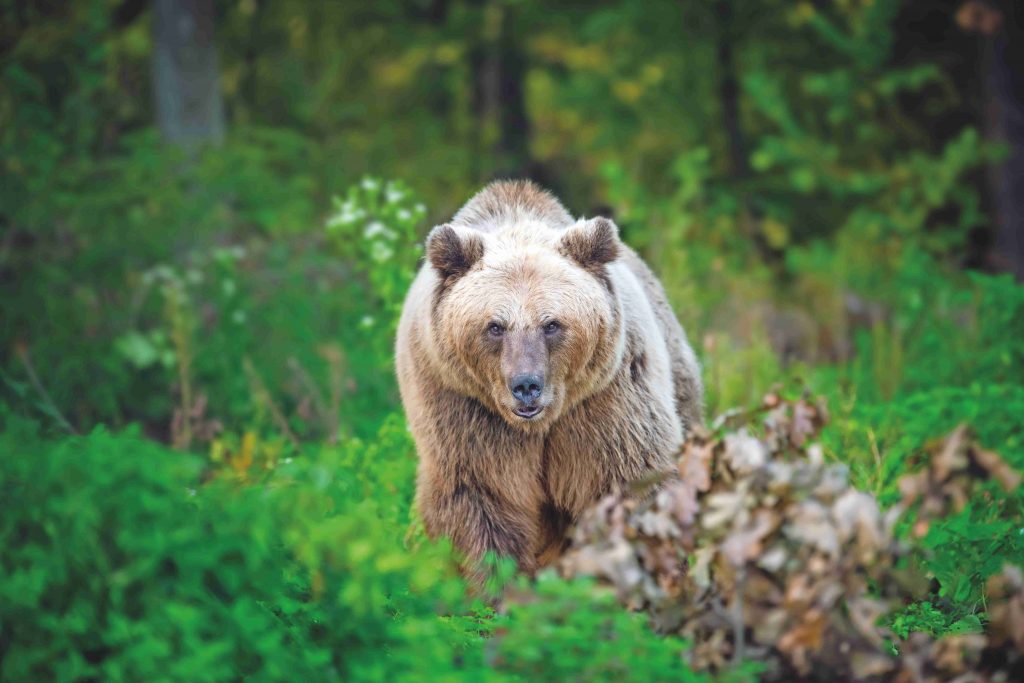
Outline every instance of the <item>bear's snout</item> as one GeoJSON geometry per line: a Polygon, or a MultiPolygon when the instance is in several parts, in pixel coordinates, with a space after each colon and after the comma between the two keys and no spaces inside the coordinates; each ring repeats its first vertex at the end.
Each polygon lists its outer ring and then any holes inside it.
{"type": "Polygon", "coordinates": [[[525,407],[532,407],[540,396],[544,387],[544,382],[542,377],[536,374],[518,374],[511,379],[510,388],[513,395],[525,407]]]}
{"type": "Polygon", "coordinates": [[[544,410],[546,404],[544,398],[548,359],[547,343],[541,329],[526,329],[512,332],[506,335],[502,352],[502,368],[507,387],[514,400],[514,405],[505,404],[518,417],[528,419],[534,418],[544,410]]]}

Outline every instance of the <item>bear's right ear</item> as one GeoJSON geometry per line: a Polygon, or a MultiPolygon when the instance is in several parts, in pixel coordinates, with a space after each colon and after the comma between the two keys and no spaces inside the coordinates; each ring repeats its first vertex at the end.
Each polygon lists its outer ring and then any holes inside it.
{"type": "Polygon", "coordinates": [[[462,277],[483,255],[484,248],[483,243],[479,236],[475,235],[460,236],[452,226],[444,224],[434,228],[427,237],[426,244],[426,251],[427,257],[431,264],[445,280],[453,280],[462,277]]]}

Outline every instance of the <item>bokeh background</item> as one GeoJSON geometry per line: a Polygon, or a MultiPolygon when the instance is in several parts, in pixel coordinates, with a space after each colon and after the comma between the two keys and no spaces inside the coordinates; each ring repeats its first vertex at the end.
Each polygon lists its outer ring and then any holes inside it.
{"type": "MultiPolygon", "coordinates": [[[[494,177],[530,177],[554,191],[576,215],[609,215],[659,274],[704,366],[708,416],[755,405],[768,390],[824,396],[833,418],[824,436],[827,456],[849,464],[855,483],[885,500],[921,445],[964,422],[1017,468],[1024,459],[1024,89],[1024,8],[1016,2],[893,0],[530,3],[522,0],[421,0],[335,3],[255,0],[81,0],[70,2],[0,2],[0,396],[4,499],[0,670],[9,680],[230,679],[235,675],[387,678],[425,666],[446,675],[561,675],[591,665],[593,676],[651,676],[678,663],[677,647],[602,602],[538,643],[527,634],[591,597],[576,585],[551,590],[547,610],[522,616],[514,652],[487,639],[493,614],[436,608],[464,598],[443,549],[424,543],[409,510],[415,460],[400,412],[391,359],[395,318],[428,231],[494,177]],[[624,674],[611,651],[595,651],[611,624],[636,658],[624,674]]],[[[970,507],[955,538],[935,542],[930,627],[938,632],[980,608],[983,582],[1005,556],[1020,560],[1019,497],[970,507]]]]}

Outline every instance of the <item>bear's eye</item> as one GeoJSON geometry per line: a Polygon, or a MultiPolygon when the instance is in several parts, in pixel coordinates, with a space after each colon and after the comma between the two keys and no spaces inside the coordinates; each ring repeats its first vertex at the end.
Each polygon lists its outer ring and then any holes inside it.
{"type": "Polygon", "coordinates": [[[556,333],[561,329],[561,325],[556,321],[551,321],[544,325],[543,329],[545,334],[552,335],[556,333]]]}
{"type": "Polygon", "coordinates": [[[499,323],[493,322],[487,326],[487,331],[490,337],[497,338],[503,337],[504,329],[499,323]]]}

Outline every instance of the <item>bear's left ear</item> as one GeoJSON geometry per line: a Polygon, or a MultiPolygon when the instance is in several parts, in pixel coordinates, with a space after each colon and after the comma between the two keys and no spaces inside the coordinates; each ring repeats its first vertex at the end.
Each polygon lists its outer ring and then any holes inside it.
{"type": "Polygon", "coordinates": [[[614,222],[607,218],[597,217],[586,221],[582,221],[568,228],[561,238],[559,251],[565,256],[572,259],[587,269],[596,269],[614,260],[619,256],[620,244],[618,237],[618,229],[614,222]]]}

